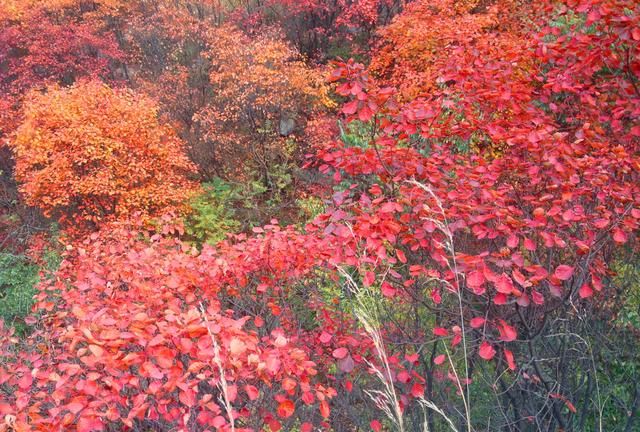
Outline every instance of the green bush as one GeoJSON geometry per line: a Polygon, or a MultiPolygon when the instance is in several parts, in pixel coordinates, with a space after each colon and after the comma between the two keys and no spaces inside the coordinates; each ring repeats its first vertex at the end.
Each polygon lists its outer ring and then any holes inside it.
{"type": "Polygon", "coordinates": [[[234,190],[230,184],[219,179],[214,179],[213,181],[203,184],[203,192],[192,200],[191,205],[191,211],[185,222],[185,231],[190,238],[196,243],[200,245],[205,243],[214,244],[224,239],[227,233],[232,232],[236,232],[240,227],[240,223],[234,219],[234,208],[232,203],[235,194],[234,190]]]}
{"type": "Polygon", "coordinates": [[[0,318],[7,324],[11,326],[20,326],[21,321],[30,311],[33,304],[33,297],[36,292],[35,285],[38,281],[38,275],[39,271],[38,266],[34,265],[24,256],[0,252],[0,318]]]}

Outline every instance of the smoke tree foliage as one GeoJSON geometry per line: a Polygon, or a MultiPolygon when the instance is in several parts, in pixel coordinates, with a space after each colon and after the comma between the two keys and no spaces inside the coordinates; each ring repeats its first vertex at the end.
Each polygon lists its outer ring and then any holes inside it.
{"type": "Polygon", "coordinates": [[[255,38],[248,37],[239,30],[229,26],[213,29],[207,34],[208,48],[204,55],[210,60],[209,81],[213,91],[206,106],[193,117],[205,132],[199,151],[204,154],[201,159],[210,159],[221,175],[233,178],[246,177],[250,170],[256,170],[266,186],[270,186],[270,168],[285,157],[286,141],[294,139],[306,121],[306,116],[331,104],[321,74],[307,66],[295,51],[278,35],[267,32],[255,38]],[[235,163],[242,158],[246,161],[242,165],[235,163]]]}
{"type": "Polygon", "coordinates": [[[36,92],[29,96],[25,106],[23,123],[17,130],[12,141],[16,162],[15,175],[26,203],[42,208],[46,216],[55,214],[74,223],[80,220],[96,223],[113,217],[118,218],[134,212],[169,211],[172,206],[179,205],[195,186],[190,184],[185,175],[194,168],[183,153],[183,145],[170,127],[160,124],[157,117],[157,108],[152,100],[127,90],[115,90],[100,82],[91,81],[77,84],[67,89],[51,87],[43,94],[36,92]]]}
{"type": "Polygon", "coordinates": [[[2,6],[1,38],[27,46],[0,50],[0,92],[15,98],[5,139],[16,163],[12,173],[24,203],[63,223],[63,263],[36,286],[34,313],[19,320],[29,326],[24,335],[0,320],[0,431],[59,430],[88,431],[440,431],[632,431],[640,427],[640,399],[638,230],[640,226],[640,5],[631,0],[575,0],[530,2],[469,0],[249,2],[193,1],[50,1],[15,0],[2,6]],[[241,232],[230,198],[216,203],[216,193],[202,193],[195,179],[256,180],[274,188],[274,172],[294,161],[307,171],[307,185],[291,194],[299,201],[322,201],[312,219],[285,228],[276,221],[241,232]],[[63,42],[86,35],[101,54],[44,48],[39,37],[63,32],[63,42]],[[336,58],[321,66],[332,54],[332,43],[359,55],[360,60],[336,58]],[[84,31],[66,33],[66,19],[84,31]]]}

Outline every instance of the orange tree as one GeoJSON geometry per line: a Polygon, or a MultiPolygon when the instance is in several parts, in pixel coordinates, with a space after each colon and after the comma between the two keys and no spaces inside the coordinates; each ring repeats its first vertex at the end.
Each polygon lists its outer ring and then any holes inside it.
{"type": "Polygon", "coordinates": [[[374,76],[387,85],[397,86],[403,96],[409,98],[426,93],[439,85],[438,80],[446,63],[463,51],[470,50],[478,50],[488,57],[499,57],[505,49],[517,43],[526,28],[525,21],[521,20],[525,14],[519,11],[517,2],[510,0],[506,1],[490,2],[475,0],[419,0],[408,5],[404,13],[390,24],[379,31],[380,40],[377,47],[373,50],[370,70],[374,76]]]}
{"type": "Polygon", "coordinates": [[[306,65],[294,49],[275,33],[266,32],[256,38],[250,38],[232,26],[228,25],[211,30],[207,36],[209,47],[207,56],[211,63],[209,76],[212,94],[208,104],[196,117],[203,131],[204,140],[195,158],[217,174],[236,178],[249,175],[260,179],[266,187],[272,187],[271,169],[277,164],[285,162],[295,150],[289,152],[285,147],[286,141],[296,142],[308,115],[331,103],[327,96],[327,91],[320,74],[306,65]]]}
{"type": "Polygon", "coordinates": [[[15,175],[27,204],[40,207],[47,215],[56,215],[66,222],[79,221],[95,223],[104,220],[126,216],[138,210],[144,212],[166,211],[180,204],[195,187],[185,176],[194,169],[183,152],[183,145],[171,128],[158,122],[156,105],[146,97],[127,90],[115,90],[99,82],[84,82],[67,89],[52,87],[44,94],[31,93],[25,108],[24,121],[18,129],[12,142],[16,163],[15,175]]]}
{"type": "Polygon", "coordinates": [[[17,186],[13,175],[14,165],[9,147],[4,146],[5,138],[14,132],[20,121],[25,94],[31,89],[41,89],[50,84],[70,85],[78,79],[90,77],[111,80],[115,79],[114,67],[124,61],[125,56],[119,49],[114,35],[79,14],[70,14],[67,8],[74,3],[67,0],[39,2],[27,0],[0,1],[0,173],[3,191],[0,206],[0,238],[11,239],[13,244],[20,243],[43,222],[39,210],[26,207],[17,197],[17,186]]]}

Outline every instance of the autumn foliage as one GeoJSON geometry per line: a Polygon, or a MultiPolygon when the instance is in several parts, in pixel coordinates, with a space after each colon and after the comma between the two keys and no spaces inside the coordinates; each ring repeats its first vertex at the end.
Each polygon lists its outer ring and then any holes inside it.
{"type": "Polygon", "coordinates": [[[51,87],[45,94],[31,93],[26,104],[23,123],[18,129],[12,142],[16,160],[16,178],[21,184],[21,191],[27,203],[41,208],[46,214],[59,216],[68,221],[79,220],[96,223],[138,212],[151,213],[160,209],[164,212],[178,207],[195,187],[185,177],[193,168],[183,152],[183,145],[170,127],[159,123],[155,104],[147,98],[128,90],[113,89],[96,81],[80,83],[68,89],[51,87]]]}
{"type": "MultiPolygon", "coordinates": [[[[423,95],[443,84],[443,69],[452,62],[462,64],[456,61],[456,57],[475,50],[477,57],[498,58],[505,56],[511,48],[525,39],[523,30],[526,26],[524,14],[520,12],[518,3],[513,1],[503,1],[495,2],[460,0],[445,0],[443,1],[416,1],[410,4],[405,12],[382,30],[379,45],[373,55],[370,67],[371,72],[384,83],[397,86],[400,94],[407,98],[423,95]]],[[[528,17],[535,13],[534,5],[528,17]]]]}
{"type": "Polygon", "coordinates": [[[332,104],[321,74],[307,66],[297,52],[276,33],[266,31],[256,38],[249,38],[239,30],[229,26],[210,30],[207,35],[208,49],[204,55],[210,60],[209,79],[212,94],[205,107],[193,116],[204,133],[198,157],[207,160],[220,174],[233,177],[246,177],[249,171],[254,169],[265,183],[269,184],[269,167],[286,158],[286,139],[297,142],[296,135],[300,135],[308,116],[332,104]],[[245,164],[236,163],[244,158],[245,164]]]}
{"type": "MultiPolygon", "coordinates": [[[[215,251],[208,247],[199,252],[169,237],[150,235],[140,228],[111,225],[102,232],[94,234],[69,252],[55,279],[39,294],[40,308],[53,311],[47,318],[49,332],[38,334],[26,357],[0,367],[0,376],[4,386],[16,390],[3,395],[0,411],[3,415],[13,412],[7,402],[14,404],[21,411],[15,420],[16,429],[43,429],[90,431],[106,430],[110,427],[129,428],[158,424],[190,430],[230,430],[231,417],[235,418],[236,430],[258,430],[268,423],[273,428],[293,415],[295,400],[304,399],[299,404],[315,411],[331,398],[335,391],[318,383],[316,366],[309,358],[308,347],[301,344],[291,328],[277,325],[264,314],[239,316],[217,297],[226,293],[234,298],[239,295],[238,283],[250,283],[248,278],[269,261],[282,276],[268,282],[275,287],[293,275],[303,275],[310,268],[283,255],[290,233],[271,232],[262,242],[249,242],[215,251]],[[233,411],[227,413],[223,400],[218,397],[221,391],[227,392],[233,411]],[[282,251],[271,256],[262,247],[265,242],[282,251]],[[239,267],[238,253],[253,257],[239,267]]],[[[0,355],[8,355],[16,341],[5,335],[0,355]]]]}
{"type": "Polygon", "coordinates": [[[31,89],[41,89],[49,84],[70,85],[80,78],[111,79],[115,77],[110,67],[124,60],[125,55],[119,48],[112,33],[101,31],[91,24],[50,16],[38,9],[34,10],[28,8],[32,13],[16,13],[16,17],[12,18],[0,14],[0,91],[2,95],[0,118],[0,134],[4,135],[14,130],[18,122],[19,108],[25,93],[31,89]]]}
{"type": "MultiPolygon", "coordinates": [[[[640,273],[637,254],[640,219],[640,5],[626,0],[578,0],[531,2],[470,0],[356,1],[139,2],[55,0],[38,8],[31,2],[13,2],[3,10],[1,37],[15,45],[0,52],[0,92],[9,97],[6,136],[16,164],[4,163],[3,184],[18,183],[21,203],[63,223],[57,244],[63,259],[56,271],[42,271],[32,316],[23,318],[29,329],[22,334],[0,322],[0,431],[46,430],[109,431],[369,431],[636,430],[640,421],[639,337],[640,273]],[[215,233],[216,244],[201,244],[191,220],[189,198],[200,190],[195,179],[215,180],[196,207],[220,226],[246,228],[240,233],[215,233]],[[282,227],[277,220],[234,220],[234,198],[258,206],[274,206],[296,225],[282,227]],[[267,193],[295,175],[307,182],[278,202],[267,193]],[[44,45],[47,34],[80,49],[70,52],[44,45]],[[238,184],[260,191],[238,199],[238,184]],[[338,58],[335,51],[354,53],[360,60],[338,58]]],[[[35,263],[43,262],[44,248],[36,235],[28,240],[35,263]]]]}

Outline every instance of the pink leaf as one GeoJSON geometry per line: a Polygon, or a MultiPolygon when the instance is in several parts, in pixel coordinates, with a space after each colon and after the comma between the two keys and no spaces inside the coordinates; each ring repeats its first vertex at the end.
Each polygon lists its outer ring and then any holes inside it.
{"type": "Polygon", "coordinates": [[[513,353],[509,350],[508,349],[504,349],[504,355],[508,365],[509,369],[513,371],[516,369],[516,366],[513,353]]]}
{"type": "Polygon", "coordinates": [[[329,333],[325,331],[323,331],[319,337],[320,342],[321,342],[324,344],[326,344],[330,342],[332,338],[332,335],[329,333]]]}
{"type": "Polygon", "coordinates": [[[616,228],[613,232],[613,239],[616,243],[623,244],[627,242],[628,238],[627,233],[621,229],[620,228],[616,228]]]}
{"type": "Polygon", "coordinates": [[[448,335],[448,331],[444,328],[441,327],[437,327],[433,329],[433,334],[437,336],[444,337],[445,337],[448,335]]]}
{"type": "Polygon", "coordinates": [[[244,389],[250,400],[252,401],[256,400],[259,396],[259,391],[255,386],[251,385],[245,385],[244,389]]]}
{"type": "Polygon", "coordinates": [[[590,285],[585,283],[582,286],[579,290],[579,294],[580,298],[587,298],[592,296],[594,292],[590,285]]]}
{"type": "Polygon", "coordinates": [[[570,266],[566,265],[561,265],[556,268],[556,269],[553,275],[557,279],[565,281],[571,278],[573,274],[574,268],[570,266]]]}
{"type": "Polygon", "coordinates": [[[480,271],[473,271],[468,274],[466,278],[467,284],[470,288],[475,289],[479,288],[484,284],[485,280],[484,274],[480,271]]]}
{"type": "Polygon", "coordinates": [[[485,322],[485,318],[481,317],[474,317],[476,318],[472,318],[470,322],[471,327],[475,329],[479,328],[483,326],[485,322]]]}
{"type": "Polygon", "coordinates": [[[495,356],[496,352],[492,345],[486,341],[483,341],[479,349],[479,353],[480,357],[487,361],[492,359],[495,356]]]}
{"type": "Polygon", "coordinates": [[[334,350],[332,354],[333,356],[334,357],[338,359],[342,359],[346,357],[347,356],[349,352],[348,352],[347,348],[342,347],[334,350]]]}
{"type": "Polygon", "coordinates": [[[517,332],[514,327],[513,327],[508,324],[503,320],[499,320],[500,325],[499,330],[501,335],[500,338],[503,341],[507,342],[514,341],[517,337],[517,332]]]}

